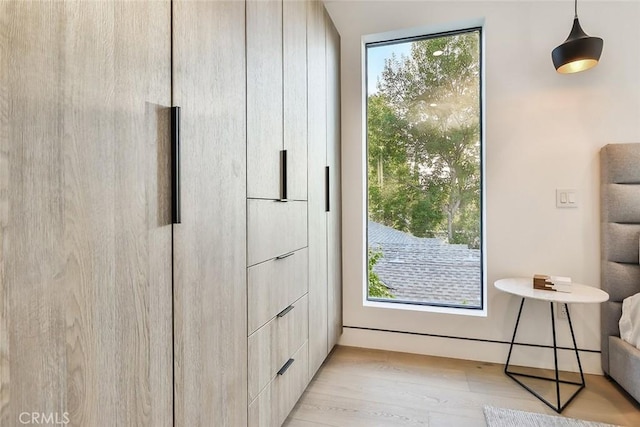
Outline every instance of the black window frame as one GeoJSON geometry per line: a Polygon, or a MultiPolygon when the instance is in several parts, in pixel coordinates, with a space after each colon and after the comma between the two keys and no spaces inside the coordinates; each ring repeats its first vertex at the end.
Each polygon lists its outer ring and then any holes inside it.
{"type": "Polygon", "coordinates": [[[402,305],[459,309],[474,311],[484,311],[486,307],[485,295],[487,285],[485,271],[486,258],[485,241],[485,151],[484,124],[484,46],[484,32],[482,26],[471,26],[452,30],[372,42],[365,42],[364,69],[364,84],[365,130],[364,134],[365,146],[365,189],[366,193],[365,202],[365,232],[366,240],[364,249],[365,253],[365,283],[366,301],[402,305]],[[461,304],[451,304],[372,297],[369,296],[368,288],[369,282],[368,272],[369,252],[369,228],[368,224],[369,204],[369,181],[368,172],[369,152],[368,129],[369,106],[368,99],[369,70],[368,68],[369,48],[407,43],[424,40],[474,32],[478,31],[479,67],[479,109],[480,171],[480,296],[480,306],[472,306],[461,304]]]}

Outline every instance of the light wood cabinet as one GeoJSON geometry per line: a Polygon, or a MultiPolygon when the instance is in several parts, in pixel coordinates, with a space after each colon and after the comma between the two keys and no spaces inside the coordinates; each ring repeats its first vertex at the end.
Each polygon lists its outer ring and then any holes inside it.
{"type": "Polygon", "coordinates": [[[0,89],[2,100],[0,151],[0,389],[0,425],[19,425],[21,412],[45,413],[74,426],[122,425],[157,426],[239,426],[247,423],[246,372],[246,210],[244,10],[243,2],[36,2],[4,1],[0,5],[6,37],[1,38],[0,89]],[[171,227],[169,107],[173,102],[182,107],[182,224],[171,227]]]}
{"type": "Polygon", "coordinates": [[[34,413],[75,426],[121,425],[126,426],[168,426],[172,425],[171,246],[169,167],[170,43],[170,4],[141,2],[41,2],[1,1],[0,6],[1,27],[0,54],[0,426],[21,426],[20,413],[34,413]]]}
{"type": "Polygon", "coordinates": [[[281,381],[272,381],[265,388],[256,399],[251,402],[248,408],[248,427],[272,427],[279,426],[282,424],[279,406],[277,399],[279,394],[277,388],[281,381]]]}
{"type": "Polygon", "coordinates": [[[279,415],[278,420],[280,426],[283,423],[297,402],[307,386],[309,382],[308,371],[308,345],[306,341],[291,357],[292,362],[290,367],[285,373],[275,378],[279,383],[276,388],[277,392],[277,406],[279,415]]]}
{"type": "Polygon", "coordinates": [[[309,339],[309,359],[310,377],[312,377],[327,356],[328,340],[328,287],[326,185],[327,147],[327,105],[326,34],[324,8],[321,3],[316,1],[309,3],[307,32],[309,65],[308,72],[308,80],[315,83],[308,86],[308,142],[309,192],[308,196],[309,248],[309,322],[311,332],[309,339]]]}
{"type": "Polygon", "coordinates": [[[249,266],[284,255],[307,246],[307,203],[300,201],[281,202],[272,200],[250,199],[247,202],[247,219],[248,237],[247,246],[248,258],[247,262],[249,266]]]}
{"type": "Polygon", "coordinates": [[[287,370],[282,375],[278,375],[267,385],[256,399],[249,405],[248,412],[248,423],[249,427],[272,427],[282,425],[288,415],[293,408],[306,387],[308,383],[308,342],[306,342],[291,357],[292,362],[287,370]]]}
{"type": "Polygon", "coordinates": [[[247,137],[247,288],[248,298],[248,426],[280,426],[308,383],[308,284],[307,149],[307,44],[306,35],[307,1],[262,0],[247,3],[247,110],[248,114],[247,137]]]}
{"type": "Polygon", "coordinates": [[[336,58],[338,35],[327,30],[322,3],[290,0],[133,2],[38,1],[1,0],[0,68],[0,425],[19,425],[22,412],[51,414],[71,426],[204,426],[229,427],[281,425],[338,336],[340,282],[334,271],[339,259],[339,193],[332,190],[330,215],[325,212],[325,167],[335,168],[329,179],[333,190],[339,187],[339,149],[328,151],[327,142],[339,148],[339,120],[336,58]],[[170,106],[180,106],[180,223],[171,225],[172,173],[170,106]],[[282,171],[281,150],[286,150],[286,174],[282,171]]]}
{"type": "Polygon", "coordinates": [[[249,401],[255,399],[263,388],[273,379],[290,358],[308,338],[308,301],[306,295],[291,303],[289,309],[276,316],[266,324],[249,336],[248,341],[249,354],[248,365],[248,387],[249,401]]]}
{"type": "Polygon", "coordinates": [[[283,4],[283,57],[284,147],[287,152],[287,198],[294,200],[307,200],[307,58],[306,27],[307,1],[285,0],[283,4]]]}
{"type": "Polygon", "coordinates": [[[328,302],[328,353],[336,345],[342,333],[342,280],[341,217],[341,164],[340,87],[340,37],[333,23],[325,11],[326,35],[327,81],[327,134],[326,151],[328,171],[328,191],[327,236],[328,302]]]}
{"type": "Polygon", "coordinates": [[[306,14],[307,2],[296,0],[252,0],[246,3],[247,41],[247,177],[249,198],[307,200],[307,103],[306,14]]]}
{"type": "Polygon", "coordinates": [[[296,300],[308,292],[308,254],[307,247],[287,254],[282,257],[273,259],[248,268],[247,275],[248,333],[250,334],[263,325],[277,314],[286,309],[291,302],[296,300]]]}
{"type": "Polygon", "coordinates": [[[309,193],[308,204],[309,238],[309,321],[310,327],[309,346],[309,362],[310,376],[314,375],[342,334],[342,293],[340,203],[340,104],[339,67],[340,43],[339,36],[323,6],[317,2],[309,5],[308,22],[308,56],[310,65],[307,79],[316,83],[308,88],[309,116],[309,193]]]}
{"type": "Polygon", "coordinates": [[[282,1],[270,0],[248,0],[246,5],[247,109],[247,196],[251,198],[277,199],[281,198],[281,166],[280,153],[283,148],[283,78],[282,1]]]}
{"type": "Polygon", "coordinates": [[[247,423],[246,258],[246,200],[245,43],[244,39],[245,5],[241,2],[201,2],[182,1],[173,3],[173,104],[181,106],[181,224],[174,225],[174,304],[175,410],[176,426],[243,426],[247,423]]]}

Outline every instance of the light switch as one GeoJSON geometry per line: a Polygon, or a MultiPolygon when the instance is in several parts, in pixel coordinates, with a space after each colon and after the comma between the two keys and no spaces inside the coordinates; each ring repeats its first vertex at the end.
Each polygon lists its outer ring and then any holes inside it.
{"type": "Polygon", "coordinates": [[[577,189],[556,189],[556,208],[577,208],[578,204],[577,189]]]}

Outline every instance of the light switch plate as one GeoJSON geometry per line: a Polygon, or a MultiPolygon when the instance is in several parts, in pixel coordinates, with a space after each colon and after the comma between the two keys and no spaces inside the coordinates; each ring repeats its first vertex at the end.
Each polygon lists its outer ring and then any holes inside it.
{"type": "Polygon", "coordinates": [[[577,191],[576,189],[556,189],[556,208],[577,208],[579,205],[579,201],[577,191]]]}

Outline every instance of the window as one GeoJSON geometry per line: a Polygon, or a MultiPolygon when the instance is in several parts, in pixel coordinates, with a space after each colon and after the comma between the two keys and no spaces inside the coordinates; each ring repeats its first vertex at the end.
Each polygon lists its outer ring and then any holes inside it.
{"type": "Polygon", "coordinates": [[[367,219],[368,259],[367,300],[474,309],[483,309],[483,208],[481,66],[481,28],[472,28],[459,31],[366,44],[367,108],[367,161],[368,215],[367,219]]]}

